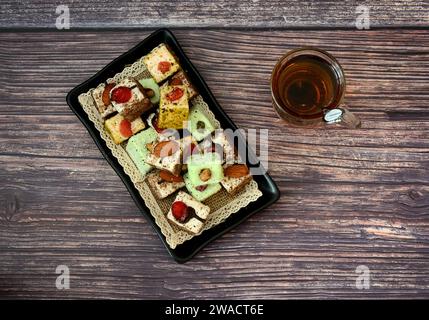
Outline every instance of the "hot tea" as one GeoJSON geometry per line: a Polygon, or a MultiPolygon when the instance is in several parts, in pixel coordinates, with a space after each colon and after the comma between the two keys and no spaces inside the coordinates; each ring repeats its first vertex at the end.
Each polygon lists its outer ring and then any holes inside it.
{"type": "Polygon", "coordinates": [[[272,89],[274,97],[280,108],[284,109],[287,113],[298,118],[307,119],[317,119],[322,117],[325,109],[335,108],[340,102],[342,98],[343,86],[341,78],[336,69],[336,65],[331,65],[327,60],[315,55],[305,54],[294,57],[279,67],[273,75],[272,84],[272,89]]]}

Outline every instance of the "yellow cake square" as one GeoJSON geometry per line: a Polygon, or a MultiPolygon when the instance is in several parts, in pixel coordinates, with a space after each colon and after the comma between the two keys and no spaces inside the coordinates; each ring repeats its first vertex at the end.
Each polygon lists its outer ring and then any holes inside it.
{"type": "Polygon", "coordinates": [[[117,145],[125,141],[133,135],[144,129],[145,125],[141,118],[139,117],[132,121],[126,120],[122,115],[118,114],[110,118],[105,121],[105,127],[111,136],[113,140],[117,145]],[[129,123],[122,123],[122,121],[127,122],[129,123]]]}
{"type": "Polygon", "coordinates": [[[160,89],[160,101],[159,108],[158,127],[162,129],[172,128],[173,129],[183,129],[186,125],[186,121],[188,120],[189,110],[188,94],[185,86],[175,86],[163,85],[160,89]]]}
{"type": "Polygon", "coordinates": [[[143,61],[147,68],[150,73],[157,83],[159,83],[166,79],[177,71],[178,71],[180,67],[178,63],[165,44],[161,44],[153,49],[150,53],[143,57],[143,61]]]}

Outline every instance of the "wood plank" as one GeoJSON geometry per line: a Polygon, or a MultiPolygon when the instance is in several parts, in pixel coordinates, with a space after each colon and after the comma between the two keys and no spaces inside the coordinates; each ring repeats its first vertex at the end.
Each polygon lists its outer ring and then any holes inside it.
{"type": "MultiPolygon", "coordinates": [[[[271,129],[268,120],[261,128],[269,130],[269,162],[267,168],[281,180],[297,180],[310,183],[314,181],[337,182],[335,181],[393,184],[399,180],[418,184],[427,182],[428,155],[429,149],[427,138],[429,127],[427,122],[423,122],[414,130],[408,130],[414,123],[409,121],[402,124],[409,127],[389,130],[371,129],[358,131],[336,130],[328,130],[320,134],[320,130],[293,129],[277,123],[271,129]],[[390,132],[403,139],[389,137],[390,132]]],[[[104,161],[100,153],[82,126],[73,115],[56,116],[52,115],[39,115],[23,116],[0,115],[0,156],[4,156],[6,164],[9,158],[14,163],[24,157],[23,167],[26,163],[41,164],[44,171],[47,163],[61,163],[63,171],[72,170],[70,166],[74,160],[84,159],[97,164],[104,161]]],[[[73,170],[80,170],[79,163],[73,170]]],[[[240,118],[237,123],[241,124],[240,118]]]]}
{"type": "Polygon", "coordinates": [[[190,27],[224,27],[246,28],[250,27],[263,28],[329,28],[338,27],[355,28],[355,21],[362,11],[357,11],[359,6],[368,6],[371,27],[415,26],[428,26],[429,5],[426,1],[416,0],[411,1],[405,0],[391,1],[387,0],[377,1],[366,1],[348,0],[339,2],[332,0],[324,1],[308,0],[299,2],[288,0],[274,0],[264,1],[260,0],[244,1],[210,0],[202,2],[197,0],[173,1],[136,1],[124,3],[118,0],[108,1],[95,0],[90,2],[80,1],[61,3],[51,0],[25,0],[21,1],[3,0],[0,5],[0,27],[14,28],[49,28],[54,29],[57,16],[56,11],[57,5],[68,5],[70,14],[71,28],[127,28],[190,27]]]}
{"type": "MultiPolygon", "coordinates": [[[[429,34],[426,30],[376,31],[251,31],[242,33],[238,31],[197,31],[179,30],[175,32],[185,50],[204,77],[220,102],[232,117],[239,117],[254,126],[261,118],[266,121],[273,117],[269,99],[269,77],[276,60],[288,50],[305,45],[320,47],[333,53],[343,65],[348,80],[347,99],[353,110],[372,115],[364,123],[365,127],[375,128],[380,125],[379,118],[417,121],[428,116],[425,104],[429,94],[427,76],[429,65],[428,53],[429,34]],[[247,96],[246,104],[252,107],[253,114],[241,118],[239,113],[247,112],[240,105],[247,96]],[[249,87],[249,81],[255,84],[249,87]],[[342,41],[331,41],[335,38],[342,41]]],[[[73,33],[52,32],[42,33],[0,33],[0,52],[3,62],[0,66],[3,101],[2,114],[29,113],[71,114],[64,102],[64,97],[71,88],[85,80],[112,60],[136,44],[151,32],[137,32],[73,33]],[[31,104],[27,99],[31,95],[31,104]]],[[[389,121],[388,125],[401,125],[401,121],[389,121]]]]}
{"type": "MultiPolygon", "coordinates": [[[[132,203],[128,206],[124,206],[130,199],[121,182],[107,163],[102,159],[88,159],[61,157],[26,157],[18,156],[0,156],[2,189],[5,203],[3,214],[6,220],[14,220],[15,214],[41,214],[45,216],[52,212],[64,211],[64,213],[86,215],[90,214],[84,203],[94,203],[95,214],[119,216],[123,213],[135,213],[135,207],[132,203]],[[112,198],[106,195],[110,193],[116,196],[112,198]]],[[[323,164],[307,166],[308,175],[283,175],[280,169],[274,169],[270,172],[283,189],[285,205],[279,207],[280,211],[309,211],[317,215],[319,211],[326,215],[338,216],[331,206],[338,202],[342,203],[342,210],[357,214],[355,205],[359,207],[364,216],[401,218],[408,215],[417,221],[421,218],[426,219],[428,214],[426,210],[428,185],[424,183],[411,181],[393,183],[388,181],[359,181],[342,179],[327,181],[317,180],[318,170],[322,170],[323,164]]]]}
{"type": "Polygon", "coordinates": [[[56,32],[0,33],[0,55],[4,62],[0,67],[0,204],[0,297],[75,298],[305,298],[372,298],[429,297],[429,225],[428,221],[429,193],[428,169],[429,131],[428,103],[429,35],[426,30],[332,31],[237,31],[177,30],[177,36],[228,114],[242,128],[266,128],[270,130],[270,172],[282,191],[282,196],[278,203],[256,215],[206,248],[186,265],[178,265],[169,257],[155,233],[138,211],[120,180],[102,157],[84,128],[66,106],[64,99],[67,91],[144,37],[149,32],[54,33],[56,32]],[[352,110],[362,117],[362,130],[315,130],[292,128],[275,119],[269,100],[268,76],[276,58],[289,49],[306,44],[323,47],[334,53],[344,66],[348,79],[347,98],[352,110]],[[55,267],[60,264],[69,265],[71,273],[71,290],[60,291],[55,288],[55,267]],[[371,271],[371,290],[355,289],[357,265],[367,265],[371,271]]]}

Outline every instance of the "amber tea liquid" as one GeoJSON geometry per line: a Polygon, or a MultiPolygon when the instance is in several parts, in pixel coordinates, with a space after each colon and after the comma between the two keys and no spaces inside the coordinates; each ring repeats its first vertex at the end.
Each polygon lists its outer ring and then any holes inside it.
{"type": "Polygon", "coordinates": [[[336,107],[341,102],[343,89],[342,78],[338,71],[338,67],[318,56],[309,54],[294,57],[279,66],[279,68],[273,73],[272,80],[272,93],[277,105],[277,110],[282,117],[282,111],[290,119],[292,117],[299,122],[302,118],[302,121],[323,118],[324,110],[336,107]]]}

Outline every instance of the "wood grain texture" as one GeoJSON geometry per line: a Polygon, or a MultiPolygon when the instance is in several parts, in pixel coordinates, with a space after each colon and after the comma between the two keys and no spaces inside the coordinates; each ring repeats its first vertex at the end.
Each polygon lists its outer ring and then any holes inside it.
{"type": "Polygon", "coordinates": [[[0,297],[73,298],[340,298],[429,298],[429,110],[429,32],[424,30],[335,31],[239,31],[177,30],[175,34],[225,110],[241,128],[269,128],[269,170],[283,193],[279,201],[211,244],[186,265],[178,265],[169,257],[155,233],[138,211],[120,180],[101,155],[84,128],[66,105],[65,96],[68,91],[145,37],[150,32],[4,32],[0,34],[0,203],[0,297]],[[347,98],[350,108],[362,118],[363,126],[361,130],[315,130],[293,128],[277,120],[270,105],[268,78],[276,59],[289,49],[304,45],[312,45],[327,49],[337,57],[344,67],[348,81],[347,98]],[[60,291],[55,288],[55,267],[60,264],[69,265],[71,273],[71,290],[60,291]],[[358,290],[355,286],[357,265],[367,265],[371,271],[371,290],[358,290]]]}
{"type": "Polygon", "coordinates": [[[58,16],[56,9],[58,5],[68,5],[70,14],[71,28],[132,28],[147,27],[151,28],[164,27],[224,27],[245,28],[251,27],[260,28],[274,27],[279,28],[331,28],[335,27],[350,28],[355,28],[355,20],[362,12],[357,10],[358,6],[368,6],[370,15],[370,23],[371,27],[414,26],[420,27],[429,25],[429,5],[427,1],[405,0],[392,1],[388,0],[374,1],[367,0],[363,1],[351,0],[342,1],[328,0],[321,1],[313,0],[300,1],[284,0],[255,0],[239,1],[217,0],[202,1],[196,0],[174,1],[143,1],[137,0],[129,1],[111,0],[75,1],[61,2],[50,0],[2,0],[0,4],[0,26],[10,28],[48,28],[55,29],[55,23],[58,16]]]}

